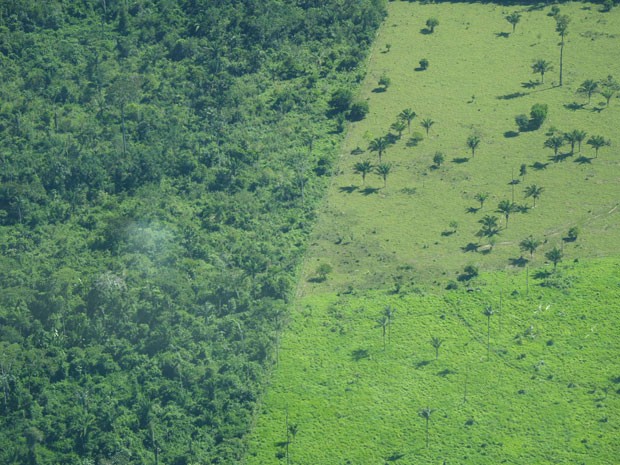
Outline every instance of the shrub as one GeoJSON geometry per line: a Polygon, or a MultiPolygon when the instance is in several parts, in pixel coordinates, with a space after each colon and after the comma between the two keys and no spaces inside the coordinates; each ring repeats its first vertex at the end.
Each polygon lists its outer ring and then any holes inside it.
{"type": "Polygon", "coordinates": [[[369,106],[368,102],[364,101],[357,101],[352,104],[350,108],[349,112],[346,118],[351,121],[359,121],[365,118],[369,111],[369,106]]]}
{"type": "Polygon", "coordinates": [[[429,63],[428,59],[424,58],[419,61],[420,69],[425,70],[428,68],[429,64],[429,63]]]}
{"type": "Polygon", "coordinates": [[[352,91],[348,89],[338,89],[333,92],[331,97],[328,103],[333,112],[342,113],[348,110],[351,104],[353,97],[352,91]]]}
{"type": "Polygon", "coordinates": [[[534,130],[540,128],[546,119],[548,111],[548,106],[545,104],[541,104],[537,103],[531,107],[530,116],[530,129],[534,130]]]}
{"type": "Polygon", "coordinates": [[[515,117],[515,121],[517,125],[520,132],[524,132],[529,130],[530,121],[526,114],[520,114],[515,117]]]}

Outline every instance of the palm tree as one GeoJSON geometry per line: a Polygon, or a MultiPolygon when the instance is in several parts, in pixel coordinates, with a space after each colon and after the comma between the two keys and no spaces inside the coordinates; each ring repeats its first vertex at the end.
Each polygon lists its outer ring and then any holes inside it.
{"type": "Polygon", "coordinates": [[[506,230],[507,228],[510,214],[516,211],[516,207],[515,203],[508,200],[503,200],[498,203],[497,211],[505,216],[506,224],[506,230]]]}
{"type": "Polygon", "coordinates": [[[578,145],[578,149],[580,153],[581,151],[581,145],[587,136],[587,132],[586,132],[582,130],[573,130],[572,133],[573,134],[578,145]]]}
{"type": "Polygon", "coordinates": [[[435,18],[434,17],[427,19],[426,24],[426,25],[429,30],[431,34],[432,32],[433,34],[435,27],[436,27],[439,25],[439,21],[435,18]]]}
{"type": "Polygon", "coordinates": [[[398,138],[400,139],[402,135],[402,133],[405,129],[407,126],[405,122],[401,120],[398,120],[391,125],[390,128],[398,133],[398,138]]]}
{"type": "Polygon", "coordinates": [[[382,177],[384,181],[384,188],[386,187],[387,183],[387,178],[391,171],[392,167],[392,165],[388,163],[380,163],[376,168],[376,173],[382,177]]]}
{"type": "Polygon", "coordinates": [[[554,246],[554,248],[547,252],[545,255],[546,258],[553,263],[554,267],[554,271],[556,270],[557,266],[557,264],[561,261],[563,257],[563,253],[561,249],[560,249],[556,246],[554,246]]]}
{"type": "Polygon", "coordinates": [[[498,219],[495,215],[486,215],[478,221],[482,226],[481,230],[479,231],[478,235],[487,237],[491,237],[495,235],[499,234],[499,230],[498,219]]]}
{"type": "Polygon", "coordinates": [[[550,71],[554,68],[551,63],[543,59],[536,59],[531,66],[534,73],[541,75],[541,83],[544,83],[544,74],[549,71],[550,71]]]}
{"type": "Polygon", "coordinates": [[[379,163],[381,163],[383,152],[387,149],[388,141],[386,137],[379,137],[372,140],[369,144],[369,150],[372,152],[377,152],[379,157],[379,163]]]}
{"type": "Polygon", "coordinates": [[[526,198],[531,197],[535,200],[534,201],[533,207],[537,206],[536,205],[536,201],[540,196],[544,190],[544,188],[536,185],[532,185],[525,188],[524,193],[526,198]]]}
{"type": "Polygon", "coordinates": [[[606,100],[606,106],[609,107],[610,101],[613,96],[614,96],[615,92],[615,90],[610,88],[604,88],[604,89],[600,91],[600,93],[606,100]]]}
{"type": "Polygon", "coordinates": [[[530,253],[530,257],[533,258],[533,254],[540,245],[542,241],[535,239],[530,235],[519,243],[520,250],[523,252],[528,252],[530,253]]]}
{"type": "Polygon", "coordinates": [[[560,61],[559,82],[559,86],[563,86],[563,50],[565,42],[564,41],[565,36],[568,32],[568,25],[570,21],[569,17],[565,15],[558,15],[555,17],[556,21],[556,30],[560,35],[561,39],[560,44],[560,61]]]}
{"type": "Polygon", "coordinates": [[[557,156],[559,150],[564,144],[564,137],[563,137],[559,135],[556,135],[549,138],[545,141],[544,146],[546,148],[552,148],[554,151],[554,155],[557,156]]]}
{"type": "Polygon", "coordinates": [[[563,134],[564,139],[569,143],[570,143],[571,149],[571,154],[575,153],[574,152],[575,145],[579,142],[580,136],[580,132],[582,132],[578,130],[574,130],[570,132],[568,132],[563,134]]]}
{"type": "Polygon", "coordinates": [[[514,34],[516,25],[520,22],[520,18],[521,16],[518,12],[514,12],[506,16],[506,20],[512,25],[512,34],[513,32],[514,34]]]}
{"type": "Polygon", "coordinates": [[[493,310],[491,305],[487,305],[483,313],[487,318],[487,358],[489,357],[490,351],[490,320],[491,316],[495,313],[493,310]]]}
{"type": "Polygon", "coordinates": [[[416,113],[410,108],[409,108],[402,110],[400,114],[398,116],[399,119],[406,122],[407,124],[408,132],[410,132],[410,125],[412,120],[416,117],[416,113]]]}
{"type": "Polygon", "coordinates": [[[367,174],[371,172],[374,167],[369,160],[365,160],[365,161],[355,163],[354,168],[354,172],[357,174],[361,174],[363,183],[364,186],[365,182],[365,178],[367,174]]]}
{"type": "Polygon", "coordinates": [[[444,340],[437,337],[432,337],[430,341],[430,342],[432,346],[435,350],[436,357],[436,361],[438,359],[439,349],[442,345],[444,340]]]}
{"type": "Polygon", "coordinates": [[[435,122],[430,118],[426,118],[421,121],[421,124],[424,129],[425,128],[427,136],[428,136],[430,128],[434,125],[435,122]]]}
{"type": "Polygon", "coordinates": [[[525,164],[521,164],[520,169],[519,175],[523,178],[522,179],[523,181],[527,173],[527,165],[525,164]]]}
{"type": "Polygon", "coordinates": [[[383,345],[383,349],[385,352],[386,346],[386,336],[387,330],[389,323],[388,317],[386,315],[382,315],[377,321],[377,327],[379,327],[382,329],[383,345]]]}
{"type": "Polygon", "coordinates": [[[489,196],[489,193],[487,192],[480,192],[476,194],[475,193],[474,199],[480,202],[480,208],[483,208],[484,203],[489,196]]]}
{"type": "Polygon", "coordinates": [[[391,334],[390,336],[392,320],[394,315],[395,309],[393,308],[389,305],[387,305],[384,309],[384,315],[387,319],[387,325],[388,325],[387,329],[388,343],[390,342],[391,336],[391,334]]]}
{"type": "Polygon", "coordinates": [[[467,147],[471,149],[472,153],[472,158],[474,157],[476,148],[478,147],[480,143],[480,139],[479,137],[475,135],[470,135],[472,136],[469,136],[466,142],[467,147]]]}
{"type": "Polygon", "coordinates": [[[595,158],[599,157],[598,156],[598,152],[600,148],[611,145],[611,142],[603,137],[603,136],[598,135],[596,136],[592,136],[588,139],[587,144],[592,146],[595,150],[595,158]]]}
{"type": "Polygon", "coordinates": [[[427,406],[427,407],[420,410],[419,413],[420,417],[424,418],[425,419],[426,427],[426,446],[428,449],[429,443],[429,424],[431,417],[431,416],[434,411],[434,410],[427,406]]]}
{"type": "Polygon", "coordinates": [[[586,94],[588,97],[588,104],[590,104],[592,94],[598,90],[598,83],[591,79],[587,79],[589,80],[584,81],[581,85],[577,90],[578,93],[586,94]]]}

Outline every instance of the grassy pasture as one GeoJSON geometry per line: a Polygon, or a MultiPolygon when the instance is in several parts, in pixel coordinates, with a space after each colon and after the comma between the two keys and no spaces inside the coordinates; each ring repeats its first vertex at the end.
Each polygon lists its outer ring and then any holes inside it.
{"type": "Polygon", "coordinates": [[[620,215],[620,100],[614,96],[608,109],[601,95],[594,95],[590,104],[576,90],[585,79],[620,78],[620,10],[602,14],[596,5],[582,3],[560,4],[561,13],[571,17],[565,50],[564,87],[557,87],[559,49],[555,23],[547,8],[447,3],[431,5],[391,2],[388,17],[377,39],[360,98],[369,99],[370,115],[349,127],[339,168],[321,214],[305,264],[293,316],[279,349],[280,361],[257,419],[246,462],[250,465],[285,463],[286,419],[298,429],[289,439],[290,463],[332,465],[436,464],[615,464],[620,453],[620,398],[619,327],[620,265],[618,258],[620,215]],[[364,186],[352,167],[357,161],[378,159],[368,148],[370,140],[386,134],[400,111],[409,107],[418,114],[411,127],[425,138],[411,147],[408,131],[383,156],[393,167],[385,189],[381,177],[369,173],[364,186]],[[570,156],[565,145],[563,161],[552,161],[553,152],[542,145],[553,127],[562,132],[580,129],[612,139],[612,146],[601,149],[598,159],[584,142],[581,152],[570,156]],[[532,205],[532,200],[523,198],[524,187],[535,183],[545,189],[535,208],[511,216],[507,230],[496,208],[499,201],[512,198],[513,171],[516,203],[532,205]],[[549,117],[541,129],[516,135],[515,115],[527,113],[535,102],[549,105],[549,117]],[[499,216],[502,229],[494,244],[476,235],[479,219],[488,213],[499,216]],[[553,287],[540,286],[553,269],[543,255],[556,245],[565,253],[553,287]],[[480,276],[452,291],[443,290],[469,263],[480,267],[480,276]],[[379,320],[387,304],[396,310],[385,349],[379,320]],[[531,259],[519,251],[518,243],[530,234],[544,242],[531,259]],[[540,57],[555,65],[541,85],[529,66],[540,57]],[[482,141],[473,159],[464,142],[473,133],[482,141]],[[523,14],[514,34],[504,17],[515,10],[523,14]],[[334,267],[325,281],[313,279],[322,262],[334,267]],[[433,408],[429,425],[429,444],[426,448],[425,423],[419,410],[433,408]],[[440,23],[433,34],[421,33],[428,17],[436,17],[440,23]],[[419,122],[428,116],[435,121],[427,138],[419,122]],[[581,231],[576,242],[562,240],[573,225],[581,231]],[[446,160],[438,169],[431,166],[434,153],[442,151],[446,160]],[[375,91],[383,74],[392,80],[386,92],[375,91]],[[443,340],[437,361],[430,341],[433,336],[443,340]],[[490,193],[482,209],[474,197],[479,192],[490,193]],[[421,58],[429,59],[429,69],[416,71],[421,58]],[[481,246],[478,252],[463,251],[470,242],[481,246]],[[488,304],[495,310],[489,321],[483,312],[488,304]],[[528,166],[524,181],[518,176],[521,164],[528,166]]]}

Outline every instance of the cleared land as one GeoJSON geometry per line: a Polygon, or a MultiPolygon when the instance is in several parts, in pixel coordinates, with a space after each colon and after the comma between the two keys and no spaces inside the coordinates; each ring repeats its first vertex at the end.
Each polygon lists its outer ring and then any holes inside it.
{"type": "Polygon", "coordinates": [[[290,464],[413,464],[582,463],[613,464],[620,455],[620,397],[619,328],[620,264],[618,257],[620,217],[619,100],[614,96],[608,106],[599,93],[589,98],[576,92],[583,81],[620,75],[620,10],[601,14],[598,4],[562,4],[560,10],[571,17],[564,53],[564,87],[558,87],[559,38],[548,8],[508,7],[474,4],[421,5],[395,1],[376,43],[361,97],[369,99],[370,115],[350,128],[339,167],[306,262],[295,313],[281,342],[279,364],[257,421],[247,464],[287,463],[286,440],[290,464]],[[408,130],[382,156],[393,165],[385,189],[381,177],[369,173],[364,184],[352,166],[367,159],[376,164],[377,155],[368,151],[369,141],[386,134],[399,113],[409,107],[417,113],[411,128],[425,137],[412,147],[408,130]],[[542,144],[555,133],[579,129],[611,139],[613,144],[600,150],[598,158],[587,143],[571,155],[568,145],[559,150],[560,158],[542,144]],[[541,129],[516,135],[515,115],[526,113],[535,102],[549,105],[549,117],[541,129]],[[510,216],[508,229],[496,206],[502,199],[514,202],[532,207],[532,199],[524,199],[524,187],[534,184],[545,188],[534,208],[510,216]],[[494,240],[477,236],[483,215],[498,215],[502,229],[494,240]],[[554,63],[541,85],[530,66],[539,57],[554,63]],[[530,235],[543,242],[533,256],[521,252],[518,243],[530,235]],[[544,256],[556,245],[565,255],[555,274],[544,256]],[[477,265],[481,274],[468,281],[458,281],[466,265],[477,265]],[[334,268],[325,281],[315,280],[317,267],[326,262],[334,268]],[[482,139],[474,158],[464,142],[474,133],[482,139]],[[522,15],[513,35],[505,16],[515,10],[522,15]],[[429,16],[440,20],[433,34],[422,33],[429,16]],[[383,74],[392,80],[386,92],[375,91],[383,74]],[[581,231],[576,241],[563,240],[574,225],[581,231]],[[435,121],[427,136],[419,121],[428,117],[435,121]],[[381,323],[387,305],[395,312],[390,324],[381,323]],[[433,155],[441,150],[445,163],[433,169],[433,155]],[[490,193],[482,209],[474,197],[479,192],[490,193]],[[426,71],[415,71],[422,57],[431,63],[426,71]],[[430,408],[427,442],[424,408],[430,408]],[[450,280],[458,283],[458,290],[445,291],[450,280]],[[441,341],[437,356],[431,338],[441,341]],[[467,251],[469,243],[480,246],[477,252],[467,251]],[[524,178],[518,175],[522,164],[528,169],[524,178]]]}

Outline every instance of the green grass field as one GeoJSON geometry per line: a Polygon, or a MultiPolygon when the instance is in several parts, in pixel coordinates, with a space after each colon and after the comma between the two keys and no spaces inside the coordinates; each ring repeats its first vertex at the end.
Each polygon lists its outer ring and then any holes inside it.
{"type": "Polygon", "coordinates": [[[620,375],[617,302],[620,295],[620,219],[619,98],[613,97],[608,108],[599,93],[590,102],[575,91],[585,79],[620,78],[620,10],[602,14],[596,4],[560,4],[561,13],[571,17],[564,53],[564,86],[558,87],[559,38],[548,7],[537,9],[476,4],[423,5],[394,1],[376,42],[360,98],[369,99],[369,117],[349,127],[339,168],[323,208],[305,264],[290,325],[282,340],[278,363],[250,442],[249,465],[286,463],[286,422],[298,425],[295,437],[289,435],[289,462],[295,464],[476,464],[614,464],[620,455],[620,375]],[[417,113],[411,128],[426,137],[413,147],[407,131],[383,156],[393,167],[384,189],[381,177],[369,173],[364,186],[352,167],[357,161],[378,159],[367,149],[370,140],[386,134],[399,113],[409,107],[417,113]],[[564,161],[553,161],[553,151],[542,146],[550,133],[577,129],[604,136],[613,142],[595,157],[593,148],[584,143],[581,152],[570,155],[567,145],[560,150],[564,161]],[[533,205],[522,193],[532,183],[545,188],[534,209],[511,215],[507,230],[502,215],[496,212],[498,201],[512,199],[513,177],[522,181],[514,186],[515,203],[533,205]],[[535,102],[549,105],[549,116],[541,129],[516,135],[515,115],[526,113],[535,102]],[[481,216],[498,215],[502,229],[493,243],[476,235],[481,216]],[[444,289],[470,264],[479,267],[480,275],[450,291],[444,289]],[[387,304],[396,310],[385,349],[379,319],[387,304]],[[543,242],[532,258],[520,252],[518,243],[530,234],[543,242]],[[539,57],[554,63],[541,85],[530,66],[539,57]],[[556,245],[565,255],[555,274],[543,255],[556,245]],[[473,133],[482,141],[473,159],[464,142],[473,133]],[[514,34],[504,17],[515,10],[523,14],[514,34]],[[314,279],[321,263],[334,267],[324,282],[314,279]],[[421,33],[429,16],[440,22],[433,35],[421,33]],[[424,407],[432,408],[426,448],[425,421],[419,414],[424,407]],[[392,79],[387,92],[374,91],[382,74],[392,79]],[[576,242],[562,240],[573,225],[581,230],[576,242]],[[435,121],[427,138],[419,121],[428,116],[435,121]],[[446,160],[438,169],[431,166],[434,153],[442,151],[446,160]],[[475,194],[488,191],[490,197],[479,211],[475,194]],[[437,361],[431,337],[443,340],[437,361]],[[429,69],[416,71],[421,58],[429,59],[429,69]],[[489,321],[483,312],[489,304],[495,310],[489,321]],[[524,180],[518,176],[521,164],[528,166],[524,180]],[[479,251],[464,251],[469,243],[480,245],[479,251]]]}

